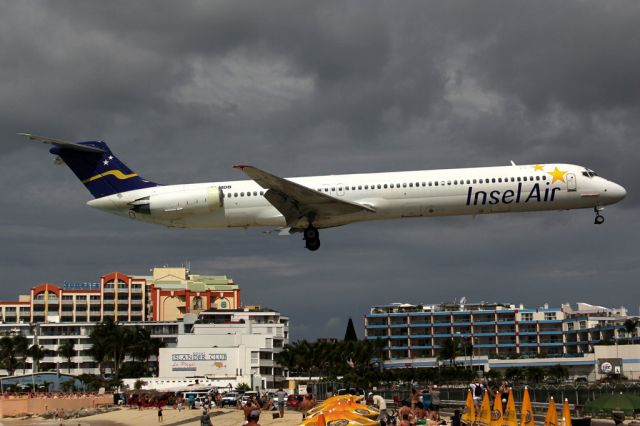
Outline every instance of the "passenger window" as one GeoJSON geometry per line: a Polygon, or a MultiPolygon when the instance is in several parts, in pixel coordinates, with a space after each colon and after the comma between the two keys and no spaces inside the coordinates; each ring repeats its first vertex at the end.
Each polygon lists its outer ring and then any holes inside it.
{"type": "Polygon", "coordinates": [[[539,181],[540,180],[540,176],[536,176],[536,181],[539,181]]]}
{"type": "Polygon", "coordinates": [[[510,178],[511,182],[514,182],[516,180],[512,177],[510,178]]]}
{"type": "Polygon", "coordinates": [[[392,188],[394,188],[394,184],[390,184],[390,188],[394,189],[392,188]]]}
{"type": "Polygon", "coordinates": [[[468,178],[466,182],[468,184],[470,184],[471,182],[468,178]]]}
{"type": "Polygon", "coordinates": [[[454,185],[457,185],[458,183],[457,179],[456,181],[455,179],[453,182],[454,185]]]}
{"type": "Polygon", "coordinates": [[[342,187],[338,187],[338,191],[342,191],[344,189],[342,187]]]}
{"type": "Polygon", "coordinates": [[[476,178],[475,180],[474,178],[472,182],[474,183],[472,184],[474,184],[478,183],[477,182],[476,178]]]}
{"type": "Polygon", "coordinates": [[[404,182],[402,185],[403,188],[406,188],[407,186],[406,182],[405,184],[404,182]]]}
{"type": "Polygon", "coordinates": [[[432,182],[430,182],[432,181],[428,182],[428,186],[431,187],[432,186],[432,182]]]}
{"type": "Polygon", "coordinates": [[[364,187],[365,190],[368,190],[369,188],[368,184],[367,186],[366,184],[364,187]]]}
{"type": "Polygon", "coordinates": [[[415,187],[419,187],[420,186],[418,181],[417,183],[416,181],[415,186],[415,187]]]}
{"type": "Polygon", "coordinates": [[[517,181],[520,182],[521,181],[521,177],[517,177],[517,181]]]}
{"type": "Polygon", "coordinates": [[[253,194],[255,196],[259,195],[258,194],[257,191],[254,191],[253,194]]]}
{"type": "Polygon", "coordinates": [[[386,184],[384,184],[383,187],[385,189],[387,189],[388,185],[386,184]]]}
{"type": "Polygon", "coordinates": [[[434,184],[436,186],[438,186],[438,181],[435,181],[434,184]]]}
{"type": "Polygon", "coordinates": [[[260,191],[260,194],[261,196],[264,195],[264,191],[260,191]]]}
{"type": "Polygon", "coordinates": [[[381,189],[381,185],[379,183],[377,186],[378,189],[381,189]]]}
{"type": "Polygon", "coordinates": [[[409,183],[409,187],[413,187],[413,183],[409,183]]]}
{"type": "Polygon", "coordinates": [[[447,181],[447,185],[451,185],[452,182],[451,181],[447,181]]]}
{"type": "Polygon", "coordinates": [[[492,183],[496,183],[496,179],[494,178],[492,178],[491,181],[492,183]]]}
{"type": "Polygon", "coordinates": [[[234,197],[238,197],[238,193],[234,193],[234,197]]]}
{"type": "Polygon", "coordinates": [[[547,180],[546,175],[542,177],[543,180],[547,180]]]}
{"type": "Polygon", "coordinates": [[[358,186],[358,190],[362,190],[362,186],[360,186],[362,185],[358,186]]]}
{"type": "Polygon", "coordinates": [[[501,183],[502,182],[502,178],[498,178],[498,182],[501,183]]]}

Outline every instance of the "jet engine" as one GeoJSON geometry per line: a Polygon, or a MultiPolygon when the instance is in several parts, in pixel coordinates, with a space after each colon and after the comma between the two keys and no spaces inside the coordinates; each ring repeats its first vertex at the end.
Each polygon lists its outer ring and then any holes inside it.
{"type": "Polygon", "coordinates": [[[149,214],[153,216],[176,216],[188,214],[200,214],[212,212],[223,207],[223,192],[216,186],[207,188],[189,189],[168,193],[156,194],[138,199],[130,203],[131,210],[137,213],[145,214],[149,214]]]}

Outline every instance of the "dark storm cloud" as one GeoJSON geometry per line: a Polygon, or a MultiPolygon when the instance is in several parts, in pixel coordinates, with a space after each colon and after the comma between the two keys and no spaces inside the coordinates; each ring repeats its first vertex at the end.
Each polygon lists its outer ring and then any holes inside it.
{"type": "Polygon", "coordinates": [[[460,298],[540,305],[582,301],[637,309],[638,198],[633,190],[640,179],[638,140],[640,136],[638,61],[640,8],[636,2],[407,2],[402,4],[379,2],[54,2],[4,2],[0,19],[0,132],[4,135],[0,160],[2,297],[10,299],[40,281],[89,281],[114,270],[142,275],[155,265],[176,265],[189,260],[194,273],[228,274],[242,286],[244,302],[268,305],[292,317],[293,337],[342,336],[348,317],[361,318],[370,305],[394,302],[433,303],[460,298]],[[299,236],[279,237],[256,230],[210,231],[163,229],[110,216],[83,205],[90,196],[66,167],[54,167],[45,147],[13,136],[21,130],[75,140],[104,139],[133,170],[150,179],[166,183],[245,178],[229,164],[252,163],[284,176],[493,165],[509,163],[564,162],[587,165],[628,188],[628,199],[606,211],[607,224],[594,228],[590,211],[402,221],[354,225],[323,231],[323,248],[315,254],[305,251],[299,236]]]}

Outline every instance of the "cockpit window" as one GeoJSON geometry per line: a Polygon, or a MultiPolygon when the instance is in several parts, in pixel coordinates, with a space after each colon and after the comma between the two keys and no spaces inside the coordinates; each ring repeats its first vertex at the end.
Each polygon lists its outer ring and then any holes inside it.
{"type": "Polygon", "coordinates": [[[594,171],[587,169],[581,173],[583,174],[581,175],[591,178],[595,176],[599,176],[594,171]]]}

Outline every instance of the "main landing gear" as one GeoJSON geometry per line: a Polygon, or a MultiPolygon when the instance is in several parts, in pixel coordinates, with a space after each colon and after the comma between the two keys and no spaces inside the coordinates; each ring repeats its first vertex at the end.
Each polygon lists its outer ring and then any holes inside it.
{"type": "Polygon", "coordinates": [[[305,247],[311,251],[315,251],[319,249],[320,245],[319,233],[317,229],[311,225],[305,229],[304,232],[305,247]]]}
{"type": "Polygon", "coordinates": [[[599,224],[597,225],[604,223],[605,219],[603,215],[602,216],[600,212],[605,208],[599,206],[595,206],[594,209],[595,214],[596,214],[594,222],[594,224],[599,224]]]}

